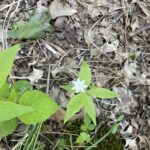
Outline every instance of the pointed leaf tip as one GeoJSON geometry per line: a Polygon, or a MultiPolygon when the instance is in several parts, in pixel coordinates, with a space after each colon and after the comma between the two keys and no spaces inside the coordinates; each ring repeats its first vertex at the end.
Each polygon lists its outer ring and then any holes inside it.
{"type": "Polygon", "coordinates": [[[80,68],[79,77],[81,81],[84,80],[85,80],[86,85],[89,86],[91,82],[92,78],[91,70],[87,62],[86,61],[82,61],[81,67],[80,68]]]}
{"type": "Polygon", "coordinates": [[[90,94],[92,96],[99,98],[112,98],[119,97],[117,96],[119,95],[114,92],[108,89],[104,88],[93,88],[87,91],[89,95],[90,94]]]}

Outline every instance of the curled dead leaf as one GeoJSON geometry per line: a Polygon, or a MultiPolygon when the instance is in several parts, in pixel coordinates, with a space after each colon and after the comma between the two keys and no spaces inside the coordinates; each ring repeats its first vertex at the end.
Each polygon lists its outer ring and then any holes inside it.
{"type": "MultiPolygon", "coordinates": [[[[50,118],[56,121],[57,122],[65,121],[64,120],[66,111],[62,108],[61,108],[54,114],[52,114],[54,115],[50,118]]],[[[74,115],[70,120],[71,121],[73,121],[78,119],[82,119],[85,115],[85,111],[82,109],[79,113],[74,115]]]]}
{"type": "Polygon", "coordinates": [[[73,8],[72,8],[67,4],[64,5],[61,1],[57,0],[54,0],[51,4],[49,8],[49,11],[51,15],[51,18],[54,19],[58,17],[65,16],[71,16],[76,13],[77,13],[77,10],[73,8]]]}
{"type": "Polygon", "coordinates": [[[34,67],[33,71],[30,76],[26,77],[30,80],[31,84],[37,83],[39,79],[41,79],[43,76],[43,71],[41,70],[35,69],[34,67]]]}

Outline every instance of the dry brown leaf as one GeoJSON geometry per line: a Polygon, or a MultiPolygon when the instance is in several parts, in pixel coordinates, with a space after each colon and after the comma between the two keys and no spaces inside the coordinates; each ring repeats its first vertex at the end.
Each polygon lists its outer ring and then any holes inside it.
{"type": "Polygon", "coordinates": [[[84,109],[80,109],[82,110],[77,114],[76,114],[69,120],[74,121],[75,120],[84,118],[85,114],[85,113],[84,109]]]}
{"type": "MultiPolygon", "coordinates": [[[[64,120],[66,111],[62,108],[60,108],[53,116],[52,114],[52,119],[56,121],[56,122],[60,122],[64,120]]],[[[78,119],[82,119],[85,115],[85,111],[82,109],[79,113],[74,115],[70,120],[71,121],[77,120],[78,119]]]]}
{"type": "Polygon", "coordinates": [[[41,79],[43,76],[43,71],[41,70],[35,69],[34,67],[33,71],[30,76],[26,77],[30,80],[31,84],[37,83],[39,79],[41,79]]]}
{"type": "Polygon", "coordinates": [[[87,5],[88,13],[91,17],[92,18],[94,18],[100,15],[100,13],[101,13],[99,9],[97,8],[92,4],[89,4],[87,5]]]}
{"type": "MultiPolygon", "coordinates": [[[[102,27],[99,29],[101,34],[103,35],[103,37],[106,41],[110,41],[117,38],[117,34],[116,33],[112,31],[112,27],[110,24],[108,27],[108,24],[106,28],[102,27]]],[[[107,22],[106,21],[106,23],[107,23],[107,22]]]]}
{"type": "Polygon", "coordinates": [[[93,43],[94,34],[93,31],[90,30],[90,31],[86,29],[84,31],[84,37],[85,41],[89,47],[91,43],[93,43]]]}
{"type": "Polygon", "coordinates": [[[133,80],[136,80],[137,76],[136,78],[137,73],[137,69],[136,71],[137,67],[136,63],[128,63],[128,60],[127,62],[126,60],[125,65],[121,72],[124,76],[127,83],[128,83],[133,80]]]}
{"type": "Polygon", "coordinates": [[[127,89],[127,86],[126,88],[122,87],[115,87],[113,88],[114,92],[116,92],[119,96],[119,98],[118,98],[120,102],[117,104],[117,108],[116,106],[114,110],[117,114],[117,112],[122,112],[126,114],[131,114],[131,110],[129,109],[133,108],[132,109],[136,107],[137,107],[137,103],[134,99],[131,91],[127,89]]]}
{"type": "Polygon", "coordinates": [[[48,5],[49,0],[40,0],[42,4],[46,5],[44,6],[48,5]]]}
{"type": "Polygon", "coordinates": [[[57,0],[54,0],[49,7],[50,14],[52,19],[54,19],[58,17],[65,16],[71,16],[76,13],[77,13],[77,10],[73,8],[72,8],[67,4],[64,5],[61,1],[57,0]]]}
{"type": "Polygon", "coordinates": [[[132,32],[134,32],[138,27],[139,29],[139,24],[138,17],[136,17],[131,24],[132,32]]]}
{"type": "Polygon", "coordinates": [[[140,7],[144,14],[148,17],[150,17],[150,11],[145,3],[141,2],[138,2],[139,7],[140,7]]]}
{"type": "Polygon", "coordinates": [[[65,112],[66,113],[64,109],[60,108],[56,113],[52,115],[52,119],[56,121],[56,122],[60,122],[64,120],[65,116],[65,112]]]}
{"type": "Polygon", "coordinates": [[[61,91],[59,87],[53,86],[53,87],[50,91],[50,93],[51,97],[57,101],[58,104],[59,102],[59,104],[62,108],[66,108],[68,104],[68,101],[70,100],[67,99],[65,94],[63,94],[65,93],[61,91]]]}
{"type": "Polygon", "coordinates": [[[57,67],[53,69],[52,72],[52,77],[57,78],[58,78],[58,74],[63,74],[61,73],[68,75],[68,76],[72,76],[76,75],[76,73],[74,69],[67,68],[63,67],[57,67]]]}
{"type": "Polygon", "coordinates": [[[106,43],[101,47],[103,52],[106,53],[112,52],[117,50],[117,49],[119,45],[119,40],[115,40],[110,43],[106,43]]]}

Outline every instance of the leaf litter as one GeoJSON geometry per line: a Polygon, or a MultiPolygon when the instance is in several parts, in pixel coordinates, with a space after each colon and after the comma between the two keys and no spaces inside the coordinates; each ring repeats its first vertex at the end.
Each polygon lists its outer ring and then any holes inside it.
{"type": "MultiPolygon", "coordinates": [[[[104,100],[98,99],[96,104],[97,110],[97,117],[99,121],[107,118],[108,124],[111,125],[115,120],[118,115],[123,114],[127,116],[124,121],[120,123],[119,133],[125,140],[124,148],[127,149],[139,150],[143,148],[146,150],[150,149],[149,141],[150,139],[150,101],[150,48],[149,41],[150,31],[148,27],[150,20],[149,16],[150,12],[150,2],[147,0],[138,1],[140,0],[122,1],[114,0],[110,1],[106,0],[101,1],[97,0],[85,0],[79,1],[67,0],[63,1],[55,0],[53,2],[49,0],[40,0],[38,1],[30,0],[13,3],[12,8],[10,8],[12,1],[8,0],[7,5],[4,0],[0,2],[0,23],[4,24],[5,16],[6,12],[8,12],[8,17],[7,19],[9,28],[2,26],[2,32],[6,33],[11,30],[13,24],[21,20],[22,24],[16,27],[19,32],[15,33],[14,39],[18,36],[23,46],[15,63],[13,74],[14,77],[26,77],[34,84],[36,88],[46,91],[47,87],[47,83],[49,81],[48,94],[53,96],[62,107],[62,110],[53,116],[53,121],[49,120],[50,123],[49,128],[53,131],[57,131],[59,127],[53,123],[63,121],[66,106],[70,97],[70,94],[66,93],[59,88],[59,85],[74,80],[79,69],[80,62],[83,58],[88,61],[91,67],[93,75],[93,82],[100,87],[106,87],[111,88],[115,91],[120,94],[120,98],[116,100],[104,100]],[[46,19],[42,22],[43,18],[40,22],[42,30],[29,34],[25,32],[24,36],[20,35],[23,26],[37,27],[37,20],[31,21],[29,15],[34,11],[33,7],[35,7],[38,15],[46,11],[51,12],[51,18],[46,19]],[[39,33],[43,40],[29,41],[28,39],[35,39],[35,33],[39,33]],[[53,33],[48,32],[52,24],[55,28],[53,33]],[[48,69],[50,73],[50,75],[48,79],[48,69]],[[9,15],[15,12],[16,15],[9,15]],[[22,39],[26,39],[26,41],[22,41],[22,39]],[[15,11],[16,7],[18,11],[15,11]]],[[[2,34],[2,40],[0,40],[0,47],[5,47],[4,42],[8,37],[2,34]]],[[[83,118],[84,112],[81,111],[81,114],[75,117],[74,119],[83,118]]],[[[9,39],[7,45],[11,45],[14,41],[9,39]]],[[[32,31],[30,28],[28,32],[32,31]]],[[[12,135],[16,138],[16,135],[12,135]]]]}

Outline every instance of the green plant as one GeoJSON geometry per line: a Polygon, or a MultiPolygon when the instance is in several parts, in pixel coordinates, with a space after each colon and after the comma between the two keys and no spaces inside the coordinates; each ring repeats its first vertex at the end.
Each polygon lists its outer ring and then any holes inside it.
{"type": "Polygon", "coordinates": [[[82,132],[81,132],[76,141],[76,143],[81,144],[85,142],[88,143],[92,140],[91,139],[89,132],[95,129],[96,126],[92,123],[91,124],[91,120],[89,116],[87,115],[85,115],[84,119],[84,123],[81,127],[82,132]]]}
{"type": "Polygon", "coordinates": [[[11,37],[11,38],[20,40],[25,39],[36,39],[41,38],[46,34],[43,32],[52,32],[54,30],[52,26],[51,26],[49,22],[50,22],[50,16],[46,13],[41,14],[40,16],[36,13],[34,13],[29,19],[28,21],[17,21],[17,22],[13,24],[9,33],[9,37],[11,37]]]}
{"type": "Polygon", "coordinates": [[[6,80],[11,70],[15,56],[19,49],[20,49],[20,45],[16,45],[6,50],[3,50],[0,54],[0,72],[1,70],[0,77],[0,137],[6,136],[15,130],[17,123],[17,118],[26,124],[36,124],[44,121],[48,118],[59,109],[59,106],[48,96],[44,93],[40,91],[36,90],[33,90],[32,85],[27,81],[18,81],[15,83],[9,88],[9,86],[6,80]]]}
{"type": "Polygon", "coordinates": [[[76,113],[82,108],[84,108],[85,112],[87,113],[94,123],[96,126],[96,116],[95,105],[93,102],[93,97],[102,98],[113,98],[118,96],[117,94],[105,88],[99,88],[91,86],[92,77],[91,70],[87,62],[83,61],[81,66],[80,69],[79,75],[77,80],[72,82],[72,84],[63,85],[60,87],[70,92],[75,93],[75,94],[71,99],[68,105],[64,122],[65,123],[76,113]]]}

